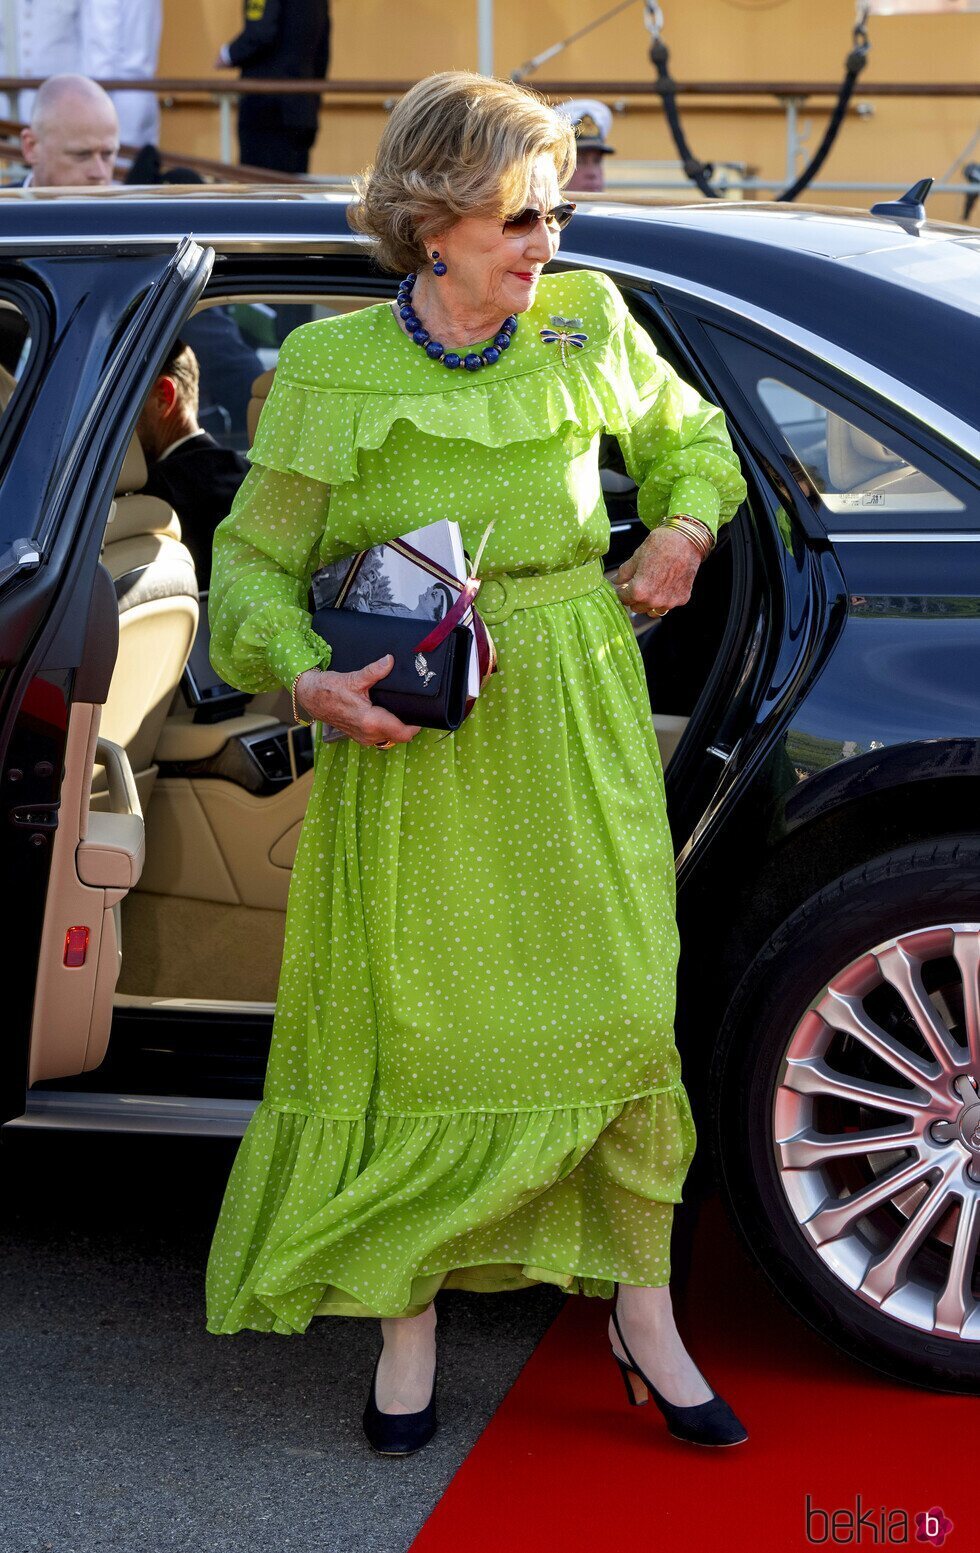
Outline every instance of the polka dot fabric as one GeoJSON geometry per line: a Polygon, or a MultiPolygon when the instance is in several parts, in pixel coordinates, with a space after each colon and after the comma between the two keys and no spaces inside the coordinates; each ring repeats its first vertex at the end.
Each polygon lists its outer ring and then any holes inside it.
{"type": "MultiPolygon", "coordinates": [[[[667,1284],[671,1220],[697,1141],[673,1035],[677,938],[672,847],[645,677],[628,614],[607,582],[575,598],[514,611],[492,627],[500,667],[455,735],[424,729],[410,743],[380,752],[346,740],[316,747],[315,778],[291,880],[282,971],[265,1089],[235,1158],[215,1231],[206,1276],[207,1330],[303,1333],[315,1315],[415,1315],[441,1286],[496,1291],[547,1281],[577,1294],[612,1297],[614,1283],[667,1284]]],[[[507,355],[481,374],[449,373],[408,340],[387,303],[299,328],[287,340],[257,434],[250,471],[215,538],[210,605],[213,664],[228,681],[251,693],[289,684],[302,668],[329,665],[329,645],[311,631],[308,580],[318,565],[443,516],[457,517],[470,555],[494,517],[481,575],[569,570],[606,553],[610,532],[597,475],[600,432],[617,434],[648,525],[684,510],[717,527],[732,517],[746,491],[721,413],[675,376],[604,275],[583,271],[544,277],[507,355]],[[567,361],[537,334],[553,314],[578,318],[589,341],[567,361]]]]}

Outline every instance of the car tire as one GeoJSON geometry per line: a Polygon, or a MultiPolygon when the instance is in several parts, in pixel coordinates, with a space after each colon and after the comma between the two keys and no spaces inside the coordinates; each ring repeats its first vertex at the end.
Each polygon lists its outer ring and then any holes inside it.
{"type": "Polygon", "coordinates": [[[892,1377],[943,1392],[980,1392],[980,1200],[980,1157],[980,991],[980,834],[964,834],[903,846],[862,864],[811,896],[773,934],[745,972],[728,1009],[709,1072],[709,1138],[720,1189],[743,1242],[775,1289],[810,1326],[847,1354],[892,1377]],[[967,1004],[975,1030],[971,1068],[967,1043],[967,1004]],[[853,1133],[862,1133],[862,1147],[852,1149],[853,1133]]]}

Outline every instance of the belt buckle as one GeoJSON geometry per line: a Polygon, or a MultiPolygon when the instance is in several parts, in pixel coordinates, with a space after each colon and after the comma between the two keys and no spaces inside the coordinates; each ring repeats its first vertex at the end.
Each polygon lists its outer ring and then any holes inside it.
{"type": "Polygon", "coordinates": [[[509,589],[503,577],[499,575],[491,575],[482,580],[481,587],[475,602],[475,607],[482,618],[489,624],[498,624],[512,613],[514,606],[514,589],[509,589]]]}

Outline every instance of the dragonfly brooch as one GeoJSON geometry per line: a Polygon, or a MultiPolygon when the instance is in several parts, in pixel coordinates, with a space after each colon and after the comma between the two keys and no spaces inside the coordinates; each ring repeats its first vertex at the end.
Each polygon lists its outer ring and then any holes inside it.
{"type": "Polygon", "coordinates": [[[581,320],[564,318],[558,315],[552,315],[550,319],[553,328],[543,328],[539,331],[541,339],[546,343],[557,343],[560,349],[563,367],[568,365],[567,350],[569,346],[583,348],[588,336],[581,332],[581,320]]]}

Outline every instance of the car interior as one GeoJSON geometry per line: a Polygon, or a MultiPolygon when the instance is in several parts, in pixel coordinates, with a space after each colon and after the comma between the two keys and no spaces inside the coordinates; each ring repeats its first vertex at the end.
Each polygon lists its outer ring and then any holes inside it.
{"type": "MultiPolygon", "coordinates": [[[[55,840],[35,1011],[35,1031],[44,1028],[44,1041],[33,1040],[30,1083],[98,1067],[106,1055],[114,1012],[169,1008],[272,1012],[278,981],[290,875],[313,778],[312,730],[293,726],[288,692],[248,696],[221,681],[209,662],[207,607],[175,510],[144,491],[148,464],[135,434],[120,471],[105,530],[102,559],[113,593],[101,602],[117,619],[102,631],[104,652],[118,628],[118,647],[102,688],[77,687],[69,725],[61,817],[55,840]],[[82,966],[68,951],[73,923],[97,921],[82,966]],[[88,995],[93,1005],[89,1028],[79,1030],[78,997],[88,995]]],[[[632,617],[651,681],[654,722],[665,767],[672,759],[719,646],[731,580],[721,542],[712,579],[699,580],[691,606],[669,622],[632,617]]],[[[249,339],[261,369],[251,382],[244,426],[236,431],[229,416],[210,416],[211,430],[229,446],[248,446],[273,379],[278,347],[290,327],[303,320],[367,305],[373,298],[333,295],[313,297],[238,296],[229,314],[249,339]]],[[[635,511],[635,487],[616,462],[616,447],[601,462],[614,540],[605,561],[610,576],[646,533],[635,511]]],[[[229,299],[207,297],[196,311],[229,303],[229,299]]]]}
{"type": "Polygon", "coordinates": [[[825,509],[836,514],[859,510],[897,513],[907,509],[918,513],[963,510],[963,503],[880,439],[804,393],[775,378],[766,376],[757,381],[756,392],[767,414],[787,444],[801,472],[825,509]]]}

